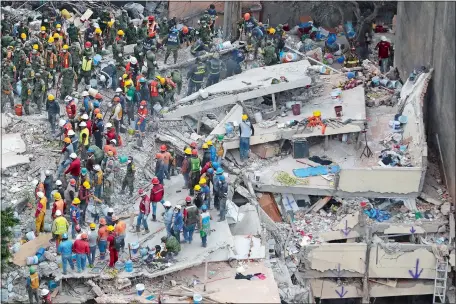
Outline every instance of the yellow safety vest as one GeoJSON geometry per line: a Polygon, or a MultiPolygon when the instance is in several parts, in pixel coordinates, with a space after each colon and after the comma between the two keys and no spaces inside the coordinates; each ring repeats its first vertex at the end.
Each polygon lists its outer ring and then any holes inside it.
{"type": "Polygon", "coordinates": [[[83,138],[82,137],[83,134],[86,134],[86,139],[84,143],[82,144],[85,146],[87,146],[89,143],[89,132],[88,128],[84,128],[80,133],[80,142],[82,143],[83,138]]]}
{"type": "Polygon", "coordinates": [[[82,66],[82,70],[85,71],[91,71],[92,59],[87,59],[87,57],[84,57],[83,59],[82,66]]]}
{"type": "Polygon", "coordinates": [[[54,233],[55,234],[59,235],[63,234],[67,232],[67,221],[65,217],[61,216],[55,219],[55,223],[56,229],[54,233]]]}

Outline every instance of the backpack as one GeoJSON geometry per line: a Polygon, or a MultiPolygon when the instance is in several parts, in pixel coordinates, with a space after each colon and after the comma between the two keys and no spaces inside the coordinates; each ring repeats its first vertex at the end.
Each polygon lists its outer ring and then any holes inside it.
{"type": "Polygon", "coordinates": [[[123,240],[121,236],[120,235],[116,235],[114,238],[114,246],[117,251],[120,251],[122,246],[123,240]]]}

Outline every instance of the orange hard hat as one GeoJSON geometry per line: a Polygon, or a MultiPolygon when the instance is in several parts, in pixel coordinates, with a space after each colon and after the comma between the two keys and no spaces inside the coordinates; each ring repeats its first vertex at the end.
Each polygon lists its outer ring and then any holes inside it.
{"type": "Polygon", "coordinates": [[[155,184],[159,184],[159,179],[156,177],[155,176],[152,180],[152,184],[157,185],[155,184]]]}
{"type": "Polygon", "coordinates": [[[99,93],[98,92],[95,96],[95,99],[102,99],[102,95],[99,93]]]}
{"type": "Polygon", "coordinates": [[[99,221],[99,224],[102,225],[106,225],[106,223],[107,223],[105,218],[101,218],[99,221]]]}
{"type": "Polygon", "coordinates": [[[250,19],[250,17],[251,17],[249,13],[245,13],[244,16],[244,20],[246,20],[246,21],[250,19]]]}
{"type": "Polygon", "coordinates": [[[160,150],[162,151],[166,151],[167,149],[166,145],[161,145],[160,150]]]}
{"type": "Polygon", "coordinates": [[[99,113],[100,113],[100,109],[99,108],[95,108],[93,112],[95,115],[99,113]]]}
{"type": "Polygon", "coordinates": [[[186,34],[190,31],[189,30],[187,26],[183,26],[182,31],[185,35],[186,34]]]}
{"type": "Polygon", "coordinates": [[[192,155],[198,155],[198,151],[195,149],[192,150],[192,155]]]}
{"type": "Polygon", "coordinates": [[[196,148],[197,147],[197,143],[196,142],[192,142],[190,145],[191,148],[196,148]]]}

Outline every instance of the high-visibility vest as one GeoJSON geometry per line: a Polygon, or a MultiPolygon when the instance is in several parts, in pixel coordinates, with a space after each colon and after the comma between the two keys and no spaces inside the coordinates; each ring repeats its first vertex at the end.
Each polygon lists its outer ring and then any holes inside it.
{"type": "Polygon", "coordinates": [[[39,280],[38,273],[35,273],[30,275],[30,287],[33,289],[38,289],[40,284],[39,285],[39,280]]]}
{"type": "Polygon", "coordinates": [[[54,234],[60,235],[66,233],[67,233],[67,221],[65,217],[61,216],[60,216],[56,218],[55,221],[56,230],[55,230],[54,234]]]}
{"type": "Polygon", "coordinates": [[[83,59],[82,66],[82,70],[88,72],[86,71],[91,71],[92,63],[92,59],[87,59],[87,57],[84,57],[83,59]]]}
{"type": "Polygon", "coordinates": [[[68,68],[70,67],[70,63],[69,58],[70,54],[67,52],[61,55],[61,57],[62,61],[61,59],[61,66],[64,68],[68,68]]]}
{"type": "Polygon", "coordinates": [[[46,62],[49,68],[52,69],[55,67],[55,62],[56,64],[57,58],[56,56],[53,52],[49,51],[47,53],[46,59],[47,57],[47,62],[46,62]]]}
{"type": "Polygon", "coordinates": [[[157,97],[159,94],[157,86],[158,86],[158,82],[154,80],[154,81],[151,82],[151,86],[150,90],[151,94],[151,97],[157,97]]]}
{"type": "Polygon", "coordinates": [[[56,206],[56,211],[59,210],[60,210],[63,215],[64,204],[63,199],[61,199],[59,200],[54,202],[54,203],[56,206]]]}

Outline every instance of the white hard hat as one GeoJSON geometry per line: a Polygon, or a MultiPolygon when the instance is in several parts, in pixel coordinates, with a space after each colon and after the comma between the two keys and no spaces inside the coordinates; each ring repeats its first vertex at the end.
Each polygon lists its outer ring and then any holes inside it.
{"type": "Polygon", "coordinates": [[[90,119],[89,118],[87,114],[85,112],[81,117],[81,119],[86,120],[90,119]]]}
{"type": "Polygon", "coordinates": [[[78,125],[81,127],[86,127],[87,125],[85,121],[83,121],[78,125]]]}
{"type": "Polygon", "coordinates": [[[47,176],[51,175],[51,173],[48,169],[47,171],[46,169],[45,174],[47,176]]]}
{"type": "Polygon", "coordinates": [[[385,36],[381,36],[381,41],[387,41],[387,38],[385,36]]]}
{"type": "Polygon", "coordinates": [[[66,121],[65,119],[60,119],[59,122],[59,126],[62,127],[65,125],[66,121]]]}
{"type": "Polygon", "coordinates": [[[43,198],[44,197],[44,193],[40,191],[38,193],[37,191],[37,195],[39,198],[43,198]]]}
{"type": "Polygon", "coordinates": [[[68,102],[72,100],[74,98],[72,96],[68,95],[67,95],[64,100],[66,102],[68,102]]]}
{"type": "Polygon", "coordinates": [[[77,158],[77,154],[73,152],[73,153],[70,154],[70,158],[75,159],[77,158]]]}
{"type": "Polygon", "coordinates": [[[105,82],[106,81],[106,77],[103,75],[100,76],[100,81],[105,82]]]}
{"type": "Polygon", "coordinates": [[[101,169],[100,165],[96,164],[94,167],[95,172],[96,171],[100,171],[101,169]]]}
{"type": "Polygon", "coordinates": [[[137,59],[135,57],[131,57],[130,59],[130,63],[133,64],[137,64],[137,59]]]}
{"type": "Polygon", "coordinates": [[[62,214],[60,210],[57,210],[55,213],[56,216],[61,216],[62,214]]]}
{"type": "Polygon", "coordinates": [[[171,207],[171,203],[168,201],[167,201],[162,205],[165,207],[171,207]]]}
{"type": "Polygon", "coordinates": [[[117,141],[115,139],[111,139],[110,142],[116,144],[117,144],[117,141]]]}
{"type": "Polygon", "coordinates": [[[121,88],[117,88],[116,91],[117,93],[122,92],[123,92],[121,88]]]}
{"type": "Polygon", "coordinates": [[[75,132],[73,130],[69,130],[68,133],[69,136],[75,135],[75,132]]]}
{"type": "Polygon", "coordinates": [[[108,213],[114,213],[114,209],[113,208],[109,208],[108,211],[108,213]]]}
{"type": "Polygon", "coordinates": [[[175,208],[181,210],[181,205],[176,205],[175,208]]]}
{"type": "Polygon", "coordinates": [[[62,182],[60,180],[56,180],[55,184],[56,182],[56,186],[57,184],[58,186],[62,185],[62,182]]]}
{"type": "Polygon", "coordinates": [[[112,124],[108,122],[106,125],[106,128],[111,128],[112,126],[112,124]]]}
{"type": "Polygon", "coordinates": [[[42,289],[41,292],[41,296],[45,296],[49,294],[49,290],[47,289],[42,289]]]}
{"type": "Polygon", "coordinates": [[[89,96],[89,95],[88,91],[83,91],[82,94],[83,97],[88,96],[89,96]]]}

